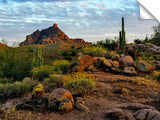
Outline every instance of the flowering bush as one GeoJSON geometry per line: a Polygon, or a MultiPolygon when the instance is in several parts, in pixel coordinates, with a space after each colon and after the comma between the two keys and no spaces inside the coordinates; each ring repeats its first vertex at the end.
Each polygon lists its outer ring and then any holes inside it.
{"type": "Polygon", "coordinates": [[[52,74],[53,68],[54,67],[47,65],[40,65],[42,66],[38,67],[32,69],[31,74],[33,77],[34,78],[39,80],[42,81],[43,79],[48,77],[51,72],[52,74]]]}
{"type": "Polygon", "coordinates": [[[62,73],[67,73],[69,68],[70,63],[68,62],[70,61],[64,60],[56,60],[52,63],[53,67],[53,70],[56,71],[62,71],[62,73]]]}

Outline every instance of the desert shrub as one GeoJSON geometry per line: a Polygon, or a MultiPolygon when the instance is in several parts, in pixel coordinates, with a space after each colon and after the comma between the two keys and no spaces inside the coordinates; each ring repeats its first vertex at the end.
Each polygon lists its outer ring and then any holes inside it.
{"type": "Polygon", "coordinates": [[[39,80],[42,81],[43,79],[48,77],[51,72],[52,74],[53,68],[54,67],[47,65],[40,65],[42,66],[38,67],[32,69],[31,74],[33,77],[34,78],[39,80]]]}
{"type": "Polygon", "coordinates": [[[157,75],[157,80],[160,81],[160,72],[158,76],[157,75]]]}
{"type": "Polygon", "coordinates": [[[142,44],[143,42],[143,40],[137,39],[135,39],[134,42],[136,44],[142,44]]]}
{"type": "Polygon", "coordinates": [[[0,78],[0,82],[1,84],[12,83],[13,81],[13,79],[11,79],[4,77],[6,78],[0,78]]]}
{"type": "Polygon", "coordinates": [[[74,73],[68,74],[62,77],[62,83],[64,87],[69,83],[69,82],[83,80],[81,79],[87,80],[94,84],[95,84],[96,81],[95,76],[86,72],[76,72],[74,73]]]}
{"type": "Polygon", "coordinates": [[[155,55],[155,59],[159,61],[160,61],[160,55],[155,55]]]}
{"type": "Polygon", "coordinates": [[[56,71],[62,71],[62,73],[67,73],[69,68],[70,63],[68,62],[70,61],[64,60],[55,60],[52,65],[53,66],[53,70],[56,71]]]}
{"type": "Polygon", "coordinates": [[[86,47],[82,48],[81,52],[85,54],[86,54],[97,57],[104,57],[107,52],[107,50],[103,47],[99,45],[98,46],[94,45],[90,46],[92,45],[88,46],[84,46],[86,47]]]}
{"type": "Polygon", "coordinates": [[[45,92],[51,92],[56,88],[60,87],[62,85],[61,82],[61,76],[57,74],[58,75],[51,74],[53,75],[49,75],[49,77],[44,79],[43,83],[44,83],[45,92]]]}
{"type": "Polygon", "coordinates": [[[154,60],[154,56],[153,58],[154,53],[153,52],[149,52],[145,51],[142,57],[143,60],[148,62],[152,62],[154,60]]]}
{"type": "Polygon", "coordinates": [[[108,51],[105,56],[106,58],[111,59],[112,59],[113,55],[114,56],[118,54],[114,51],[108,51]]]}
{"type": "Polygon", "coordinates": [[[76,81],[77,80],[69,82],[66,86],[66,89],[70,90],[70,92],[74,95],[82,96],[86,94],[90,93],[95,86],[96,85],[92,82],[88,80],[83,79],[76,81]]]}
{"type": "Polygon", "coordinates": [[[106,40],[97,41],[97,45],[100,45],[108,49],[108,50],[112,50],[116,42],[115,40],[112,40],[108,38],[104,39],[106,40]]]}
{"type": "Polygon", "coordinates": [[[69,60],[69,61],[73,60],[73,57],[77,55],[78,50],[73,46],[71,46],[71,48],[67,50],[63,51],[61,51],[62,55],[63,55],[65,60],[69,60]]]}
{"type": "Polygon", "coordinates": [[[146,79],[152,80],[156,80],[158,77],[160,73],[160,72],[154,70],[152,73],[148,74],[144,77],[146,77],[146,79]]]}
{"type": "Polygon", "coordinates": [[[0,101],[3,102],[8,99],[11,98],[19,97],[24,95],[29,92],[30,92],[33,87],[37,82],[32,80],[29,78],[25,78],[25,79],[21,81],[23,82],[19,82],[17,81],[12,84],[13,83],[0,84],[0,99],[1,97],[0,101]]]}

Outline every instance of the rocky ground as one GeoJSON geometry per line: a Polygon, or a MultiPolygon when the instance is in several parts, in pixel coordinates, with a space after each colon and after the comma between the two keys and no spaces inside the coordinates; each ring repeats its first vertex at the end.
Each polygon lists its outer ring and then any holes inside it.
{"type": "MultiPolygon", "coordinates": [[[[154,81],[150,81],[140,77],[134,77],[136,76],[129,77],[122,75],[117,75],[100,71],[93,73],[97,79],[96,87],[95,88],[90,95],[83,97],[79,97],[77,101],[80,101],[80,105],[79,110],[75,107],[72,111],[67,113],[51,112],[50,113],[46,112],[44,113],[36,111],[20,110],[15,110],[7,111],[8,118],[11,120],[19,119],[23,119],[28,120],[28,119],[35,120],[86,120],[159,120],[160,118],[160,113],[158,112],[159,108],[159,89],[160,91],[159,83],[154,81]]],[[[2,107],[7,109],[7,107],[12,106],[14,102],[18,102],[23,100],[24,99],[29,99],[30,95],[27,96],[29,97],[27,97],[16,99],[5,101],[7,102],[2,105],[2,107]]]]}

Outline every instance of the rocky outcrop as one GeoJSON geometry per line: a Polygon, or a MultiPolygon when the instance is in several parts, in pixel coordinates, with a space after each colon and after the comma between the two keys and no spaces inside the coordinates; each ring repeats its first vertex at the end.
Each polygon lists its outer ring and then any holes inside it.
{"type": "Polygon", "coordinates": [[[83,57],[78,60],[79,65],[78,72],[81,72],[88,67],[88,66],[93,65],[94,61],[92,57],[88,55],[83,55],[85,56],[81,56],[83,57]]]}
{"type": "Polygon", "coordinates": [[[78,43],[83,45],[88,44],[92,44],[87,42],[86,43],[83,39],[77,38],[79,39],[72,39],[67,36],[58,26],[59,25],[55,24],[53,26],[48,28],[41,31],[38,30],[29,35],[26,36],[26,40],[25,41],[20,43],[20,46],[28,45],[33,44],[58,44],[60,42],[66,42],[72,44],[76,44],[78,43]]]}
{"type": "Polygon", "coordinates": [[[74,100],[70,92],[69,91],[62,88],[57,88],[59,89],[55,89],[54,92],[53,90],[49,97],[48,101],[50,109],[54,111],[55,110],[57,110],[61,112],[68,112],[72,110],[74,105],[74,100]]]}
{"type": "Polygon", "coordinates": [[[155,54],[160,54],[160,46],[157,46],[153,44],[147,43],[143,44],[135,44],[137,45],[134,44],[130,45],[126,45],[125,47],[125,51],[127,54],[128,49],[133,48],[134,50],[137,49],[141,51],[145,51],[152,52],[155,54]]]}
{"type": "Polygon", "coordinates": [[[2,43],[0,43],[0,50],[3,49],[8,48],[8,46],[2,43]]]}
{"type": "Polygon", "coordinates": [[[132,75],[137,75],[137,72],[136,72],[134,67],[130,66],[131,67],[124,67],[123,73],[125,74],[132,75]]]}
{"type": "Polygon", "coordinates": [[[119,67],[122,68],[130,66],[132,66],[134,61],[133,62],[133,58],[131,56],[127,55],[128,56],[121,57],[119,61],[119,67]]]}
{"type": "Polygon", "coordinates": [[[153,72],[154,69],[153,66],[145,61],[139,60],[141,61],[137,61],[136,66],[136,67],[138,70],[138,71],[146,73],[150,73],[153,72]]]}

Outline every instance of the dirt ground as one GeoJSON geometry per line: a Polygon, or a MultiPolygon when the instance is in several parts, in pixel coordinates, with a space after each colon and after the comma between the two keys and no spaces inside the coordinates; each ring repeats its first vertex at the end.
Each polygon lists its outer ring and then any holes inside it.
{"type": "MultiPolygon", "coordinates": [[[[98,72],[94,74],[97,79],[96,87],[94,89],[89,95],[82,98],[85,103],[85,104],[89,109],[89,111],[80,111],[75,108],[72,111],[68,113],[60,114],[59,112],[43,113],[36,111],[32,111],[20,110],[16,111],[16,114],[11,114],[10,120],[20,119],[29,120],[108,120],[105,115],[106,111],[107,111],[113,108],[118,108],[123,105],[136,103],[136,104],[140,103],[145,104],[149,104],[157,108],[158,109],[155,102],[159,100],[159,93],[160,89],[159,87],[159,83],[155,83],[149,82],[144,81],[142,82],[134,76],[129,77],[127,76],[121,75],[117,75],[100,71],[98,71],[98,72]]],[[[24,97],[24,98],[9,100],[5,103],[11,103],[14,101],[18,101],[29,98],[30,97],[24,97]]],[[[131,113],[131,111],[127,110],[126,111],[126,112],[131,113]]]]}

